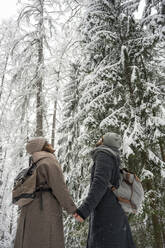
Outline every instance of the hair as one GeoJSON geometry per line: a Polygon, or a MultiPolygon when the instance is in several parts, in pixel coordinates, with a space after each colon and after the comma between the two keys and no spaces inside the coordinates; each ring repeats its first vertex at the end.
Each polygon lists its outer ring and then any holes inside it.
{"type": "Polygon", "coordinates": [[[49,143],[46,141],[42,149],[42,151],[45,151],[51,153],[51,150],[49,146],[49,143]]]}
{"type": "Polygon", "coordinates": [[[97,141],[96,146],[97,147],[101,145],[102,145],[103,141],[103,136],[97,141]]]}

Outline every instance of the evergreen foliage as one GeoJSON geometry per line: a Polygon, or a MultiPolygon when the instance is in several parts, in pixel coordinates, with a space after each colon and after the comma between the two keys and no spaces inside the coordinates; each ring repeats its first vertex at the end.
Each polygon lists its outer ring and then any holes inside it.
{"type": "MultiPolygon", "coordinates": [[[[144,11],[141,19],[135,19],[134,14],[141,4],[141,0],[89,0],[80,1],[70,0],[64,1],[52,0],[22,0],[17,25],[15,21],[3,22],[0,26],[0,165],[0,248],[12,248],[16,227],[17,209],[11,206],[11,193],[13,178],[23,168],[28,166],[28,159],[24,147],[29,137],[43,134],[55,144],[54,140],[58,139],[57,155],[64,171],[67,184],[75,202],[79,206],[87,194],[89,187],[90,171],[92,164],[90,153],[99,138],[105,133],[110,131],[119,133],[124,137],[121,151],[122,165],[137,174],[142,181],[145,191],[145,200],[141,210],[136,216],[130,214],[129,219],[137,247],[143,248],[163,248],[165,244],[165,212],[164,208],[165,198],[164,190],[165,184],[165,88],[164,84],[165,72],[164,38],[165,34],[165,4],[164,0],[145,1],[144,11]],[[63,94],[63,100],[61,105],[61,94],[63,94]]],[[[64,224],[66,244],[66,248],[85,248],[88,230],[88,219],[82,224],[77,223],[72,217],[64,214],[64,224]]]]}
{"type": "MultiPolygon", "coordinates": [[[[164,96],[159,85],[160,71],[157,70],[153,62],[157,52],[154,48],[159,40],[158,36],[152,35],[148,30],[144,30],[142,26],[134,19],[133,15],[128,14],[119,1],[113,2],[97,0],[99,1],[90,1],[87,5],[83,20],[80,27],[82,56],[79,61],[80,66],[77,78],[79,82],[78,88],[79,98],[77,104],[78,111],[73,112],[70,107],[69,116],[74,120],[78,120],[79,132],[79,137],[71,135],[70,140],[72,140],[71,145],[78,148],[78,160],[72,156],[67,161],[70,166],[69,174],[76,175],[76,168],[71,165],[76,162],[78,174],[85,170],[86,174],[81,174],[82,181],[80,187],[86,188],[90,182],[85,180],[89,176],[90,151],[102,134],[109,131],[114,131],[120,133],[123,137],[122,155],[123,165],[138,175],[142,179],[146,193],[146,197],[142,211],[137,217],[130,216],[135,238],[137,245],[143,245],[143,247],[163,247],[164,240],[163,236],[162,217],[165,214],[161,207],[162,197],[161,198],[162,186],[160,182],[161,172],[164,167],[164,160],[161,154],[164,149],[164,124],[164,109],[163,102],[164,96]],[[135,228],[135,223],[139,223],[135,228]]],[[[80,193],[77,199],[81,202],[85,196],[79,189],[79,184],[75,187],[70,183],[70,188],[73,193],[76,188],[80,193]]],[[[77,239],[71,235],[67,242],[68,247],[71,246],[76,247],[77,239]]],[[[63,154],[67,154],[68,136],[65,145],[66,150],[63,154]]],[[[65,128],[71,122],[70,119],[65,122],[65,128]]],[[[84,243],[86,238],[79,236],[79,239],[84,243]]],[[[85,232],[83,224],[81,233],[85,232]]]]}

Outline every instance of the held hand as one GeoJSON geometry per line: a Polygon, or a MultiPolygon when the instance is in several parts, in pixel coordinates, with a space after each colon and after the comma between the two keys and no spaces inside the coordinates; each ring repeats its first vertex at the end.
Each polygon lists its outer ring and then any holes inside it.
{"type": "Polygon", "coordinates": [[[81,223],[85,222],[84,221],[84,219],[83,219],[76,213],[73,215],[76,220],[81,223]]]}

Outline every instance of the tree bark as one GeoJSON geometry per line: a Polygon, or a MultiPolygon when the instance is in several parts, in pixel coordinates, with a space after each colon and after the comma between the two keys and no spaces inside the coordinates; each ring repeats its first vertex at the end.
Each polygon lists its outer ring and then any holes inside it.
{"type": "Polygon", "coordinates": [[[163,161],[165,162],[165,152],[163,147],[163,143],[160,139],[159,142],[159,143],[161,155],[163,161]]]}
{"type": "Polygon", "coordinates": [[[10,234],[12,234],[14,223],[14,216],[15,218],[14,213],[14,206],[12,206],[11,215],[10,223],[9,230],[10,234]]]}
{"type": "MultiPolygon", "coordinates": [[[[151,213],[151,217],[153,226],[154,236],[154,241],[155,241],[153,245],[154,248],[163,248],[162,235],[162,230],[160,222],[159,217],[156,213],[151,213]]],[[[152,190],[153,188],[154,183],[153,180],[148,180],[148,182],[146,184],[147,191],[152,190]]],[[[150,205],[153,210],[156,211],[157,209],[157,204],[155,199],[153,199],[155,198],[151,199],[151,205],[150,205]]]]}
{"type": "Polygon", "coordinates": [[[57,98],[54,103],[54,110],[53,117],[52,130],[51,143],[54,148],[55,140],[55,134],[56,124],[56,120],[57,106],[57,98]]]}
{"type": "Polygon", "coordinates": [[[2,96],[3,90],[3,86],[4,84],[6,71],[9,57],[9,54],[7,54],[5,60],[4,69],[3,70],[1,82],[0,95],[0,101],[2,96]]]}
{"type": "Polygon", "coordinates": [[[38,48],[38,54],[37,77],[37,81],[36,85],[37,91],[36,102],[37,100],[36,107],[36,136],[43,136],[43,107],[42,94],[43,76],[43,65],[44,61],[43,46],[43,18],[44,4],[43,0],[38,2],[40,2],[40,20],[38,26],[39,31],[38,48]]]}

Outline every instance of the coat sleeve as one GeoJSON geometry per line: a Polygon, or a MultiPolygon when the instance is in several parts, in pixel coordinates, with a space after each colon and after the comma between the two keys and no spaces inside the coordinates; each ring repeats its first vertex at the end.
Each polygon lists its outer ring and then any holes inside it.
{"type": "Polygon", "coordinates": [[[62,170],[58,164],[58,162],[57,161],[52,163],[52,161],[50,158],[49,161],[47,159],[47,163],[42,165],[40,168],[44,174],[45,175],[48,186],[52,189],[52,194],[56,197],[60,204],[68,213],[68,214],[72,214],[76,212],[76,207],[73,201],[65,182],[62,170]],[[49,162],[50,160],[50,164],[49,162]]]}
{"type": "Polygon", "coordinates": [[[99,203],[106,192],[112,175],[113,162],[114,164],[113,158],[108,155],[105,153],[100,151],[96,156],[95,163],[95,167],[94,176],[89,190],[88,195],[82,204],[77,210],[76,212],[85,220],[96,207],[99,203]]]}

